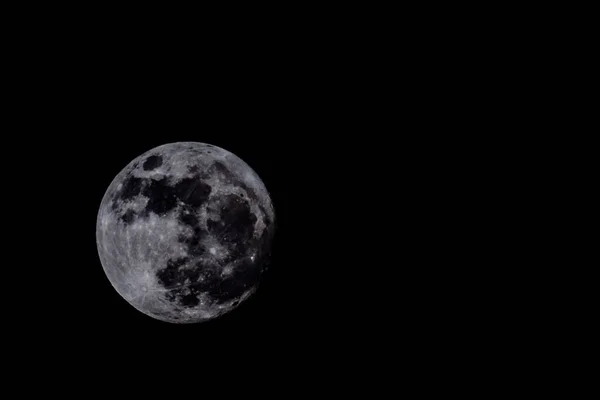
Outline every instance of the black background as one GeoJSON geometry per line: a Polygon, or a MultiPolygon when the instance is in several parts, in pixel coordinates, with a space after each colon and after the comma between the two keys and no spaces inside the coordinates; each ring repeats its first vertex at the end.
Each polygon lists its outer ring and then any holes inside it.
{"type": "MultiPolygon", "coordinates": [[[[382,200],[376,194],[383,188],[376,161],[381,152],[376,141],[357,136],[369,109],[363,108],[350,123],[342,118],[350,112],[348,103],[325,102],[306,94],[273,98],[255,93],[250,100],[197,101],[177,90],[147,94],[142,88],[131,98],[97,85],[85,90],[98,91],[98,99],[88,93],[79,100],[58,96],[41,118],[56,131],[32,145],[39,154],[32,168],[43,168],[42,178],[35,179],[31,209],[42,199],[48,212],[42,216],[38,209],[30,216],[33,221],[45,218],[32,254],[43,267],[26,270],[32,273],[26,307],[36,307],[35,319],[22,321],[25,327],[43,330],[34,347],[47,360],[60,356],[72,362],[86,364],[112,357],[115,353],[135,355],[141,360],[193,363],[197,356],[208,362],[245,359],[255,356],[286,363],[310,358],[324,350],[353,356],[383,333],[376,328],[396,291],[386,292],[384,267],[398,273],[396,261],[380,264],[378,260],[389,250],[386,243],[394,238],[394,225],[366,228],[373,221],[390,223],[394,212],[382,221],[383,209],[371,207],[382,200]],[[233,312],[212,322],[192,325],[174,325],[152,319],[131,307],[113,288],[103,272],[98,256],[95,237],[96,217],[103,194],[115,175],[132,159],[155,146],[176,141],[200,141],[223,147],[242,158],[261,176],[273,199],[277,225],[270,267],[256,295],[233,312]],[[319,108],[327,109],[327,114],[320,114],[319,108]]],[[[371,127],[377,123],[366,118],[371,127]]]]}
{"type": "Polygon", "coordinates": [[[391,83],[378,81],[379,74],[365,74],[366,79],[355,79],[355,70],[338,63],[307,70],[306,64],[290,64],[277,70],[260,68],[228,69],[189,80],[195,71],[182,61],[183,72],[148,69],[142,63],[132,61],[122,68],[108,70],[101,64],[50,73],[36,82],[35,114],[23,119],[21,130],[41,132],[26,148],[36,155],[24,167],[29,178],[18,180],[16,188],[30,195],[19,201],[30,224],[19,223],[24,237],[31,237],[30,226],[35,226],[31,245],[26,269],[28,298],[18,297],[23,307],[34,309],[33,316],[18,312],[18,319],[27,332],[44,331],[35,342],[36,360],[59,357],[85,364],[123,353],[138,357],[140,361],[194,364],[197,353],[208,362],[233,362],[254,356],[285,365],[314,359],[343,361],[386,354],[402,343],[411,348],[432,348],[427,338],[439,334],[441,328],[427,326],[445,312],[443,303],[434,301],[432,292],[450,273],[439,267],[435,258],[448,255],[446,248],[431,245],[432,238],[446,236],[445,230],[433,228],[444,209],[440,197],[447,195],[435,179],[422,179],[431,169],[431,154],[445,144],[426,132],[428,120],[419,110],[419,101],[398,103],[384,93],[391,83]],[[127,304],[111,286],[100,265],[95,242],[96,217],[103,194],[115,175],[132,159],[155,146],[176,141],[201,141],[222,147],[241,157],[259,174],[271,194],[275,209],[277,226],[270,269],[255,296],[232,313],[212,322],[194,325],[174,325],[150,319],[127,304]]]}
{"type": "Polygon", "coordinates": [[[14,331],[36,337],[27,344],[36,363],[63,358],[72,366],[107,362],[114,367],[115,354],[125,354],[137,365],[189,366],[194,371],[200,359],[210,367],[222,363],[231,365],[257,358],[274,367],[305,364],[327,371],[328,362],[349,366],[365,358],[389,357],[397,351],[426,363],[426,354],[456,349],[448,344],[461,329],[463,305],[471,301],[452,282],[469,280],[465,270],[450,269],[449,264],[468,262],[454,240],[460,234],[461,212],[456,212],[455,201],[460,199],[460,175],[452,170],[461,162],[449,149],[457,143],[455,136],[438,135],[439,129],[453,124],[450,114],[429,104],[441,100],[422,84],[429,78],[407,69],[400,75],[389,70],[388,52],[380,49],[381,59],[331,52],[323,47],[310,48],[311,58],[285,47],[277,54],[254,52],[236,61],[182,56],[160,59],[118,49],[105,57],[82,46],[82,51],[49,52],[39,60],[54,66],[38,71],[32,63],[23,67],[29,79],[12,103],[27,106],[14,133],[26,141],[17,156],[21,167],[11,193],[27,193],[14,199],[22,211],[16,215],[26,268],[17,270],[16,301],[14,331]],[[212,322],[194,325],[174,325],[150,319],[127,304],[111,286],[100,265],[95,242],[96,217],[103,194],[115,175],[132,159],[155,146],[176,141],[201,141],[222,147],[241,157],[261,176],[274,201],[277,223],[271,266],[256,295],[232,313],[212,322]]]}
{"type": "Polygon", "coordinates": [[[7,200],[18,205],[15,248],[22,267],[8,269],[10,294],[13,333],[26,337],[27,350],[37,364],[63,358],[72,368],[107,362],[114,368],[116,354],[136,365],[166,365],[173,368],[224,363],[230,366],[258,358],[274,366],[302,365],[327,369],[327,361],[351,365],[363,358],[388,357],[398,349],[406,357],[455,348],[447,344],[461,328],[461,305],[471,301],[452,282],[468,280],[467,271],[450,267],[474,254],[462,251],[467,242],[454,246],[463,224],[455,203],[476,204],[479,197],[462,198],[461,176],[473,165],[464,162],[453,149],[458,147],[467,152],[471,142],[451,133],[479,123],[449,105],[461,101],[450,80],[436,72],[436,61],[419,56],[428,51],[412,39],[399,49],[377,40],[363,40],[360,32],[351,37],[307,40],[301,33],[280,38],[275,33],[254,41],[241,35],[226,43],[204,39],[196,45],[155,40],[106,39],[101,30],[78,41],[69,31],[60,40],[39,35],[15,62],[17,90],[10,96],[16,123],[11,136],[23,140],[8,168],[17,167],[7,200]],[[262,177],[275,205],[277,227],[270,269],[255,296],[232,313],[212,322],[194,325],[174,325],[150,319],[127,304],[111,286],[100,265],[95,242],[96,217],[103,194],[115,175],[132,159],[155,146],[176,141],[200,141],[223,147],[246,161],[262,177]],[[401,68],[393,62],[397,54],[409,54],[401,68]]]}
{"type": "MultiPolygon", "coordinates": [[[[50,11],[29,6],[7,30],[5,51],[2,197],[4,201],[3,313],[4,359],[10,360],[9,372],[50,379],[54,386],[40,386],[45,390],[75,388],[85,376],[101,381],[114,394],[121,383],[176,392],[182,387],[198,396],[216,387],[221,395],[233,386],[261,393],[267,380],[277,387],[281,374],[298,382],[282,386],[291,393],[318,382],[316,374],[336,389],[353,389],[373,374],[400,390],[407,380],[423,388],[447,389],[437,378],[450,377],[448,384],[470,385],[500,360],[524,369],[523,378],[531,375],[518,344],[535,345],[539,338],[527,335],[527,323],[540,307],[523,308],[518,293],[536,287],[522,275],[535,260],[518,256],[536,236],[533,228],[524,230],[519,210],[531,215],[538,203],[523,204],[528,189],[543,169],[522,179],[519,161],[539,152],[537,145],[528,148],[523,138],[539,130],[537,116],[524,125],[537,96],[555,89],[543,77],[539,88],[531,85],[552,62],[527,66],[533,44],[518,33],[507,43],[505,18],[495,25],[484,15],[470,16],[470,10],[457,10],[462,19],[443,9],[427,6],[423,13],[374,11],[348,7],[285,12],[255,20],[240,9],[214,14],[181,12],[149,18],[139,10],[128,13],[112,9],[74,12],[49,5],[50,11]],[[132,309],[114,290],[103,273],[96,250],[95,223],[100,200],[111,180],[132,158],[157,145],[184,140],[208,142],[235,152],[260,174],[273,198],[278,222],[272,266],[257,294],[232,314],[207,324],[177,326],[156,321],[132,309]],[[201,375],[201,370],[224,372],[229,385],[220,387],[201,375]],[[229,376],[236,372],[262,376],[247,387],[229,376]],[[197,379],[182,379],[183,371],[197,379]]],[[[504,370],[494,389],[505,386],[504,370]]],[[[31,379],[18,390],[39,386],[31,379]]],[[[368,385],[370,398],[378,385],[368,385]]]]}

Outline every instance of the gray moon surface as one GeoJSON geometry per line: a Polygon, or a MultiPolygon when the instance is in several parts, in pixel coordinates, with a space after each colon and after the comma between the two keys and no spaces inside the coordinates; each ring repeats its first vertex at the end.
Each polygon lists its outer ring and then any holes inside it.
{"type": "Polygon", "coordinates": [[[264,183],[252,168],[231,152],[213,145],[195,142],[178,142],[163,145],[150,150],[136,158],[120,171],[106,190],[97,215],[96,235],[97,247],[102,266],[112,286],[128,303],[144,314],[159,320],[172,323],[194,323],[207,321],[232,311],[256,292],[270,255],[275,228],[275,215],[273,205],[264,183]]]}

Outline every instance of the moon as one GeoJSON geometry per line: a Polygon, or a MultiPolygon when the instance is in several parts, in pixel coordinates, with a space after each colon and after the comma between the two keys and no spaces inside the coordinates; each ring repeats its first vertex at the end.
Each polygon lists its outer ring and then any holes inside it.
{"type": "Polygon", "coordinates": [[[208,321],[230,312],[255,293],[269,260],[275,227],[275,215],[272,202],[264,183],[252,168],[231,152],[213,145],[195,142],[177,142],[156,147],[137,157],[118,173],[105,192],[97,215],[96,240],[100,260],[105,273],[115,290],[131,305],[141,312],[156,319],[171,323],[195,323],[208,321]]]}

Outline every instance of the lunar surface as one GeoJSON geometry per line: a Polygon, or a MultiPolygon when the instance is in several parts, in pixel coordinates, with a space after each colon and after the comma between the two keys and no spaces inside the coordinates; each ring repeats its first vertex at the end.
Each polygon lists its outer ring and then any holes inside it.
{"type": "Polygon", "coordinates": [[[115,177],[103,197],[98,214],[96,236],[99,255],[104,271],[116,291],[131,305],[148,316],[171,323],[194,323],[210,320],[233,310],[256,291],[269,256],[275,227],[274,209],[267,190],[258,175],[242,160],[227,150],[208,144],[192,142],[181,142],[163,145],[148,151],[132,161],[115,177]]]}

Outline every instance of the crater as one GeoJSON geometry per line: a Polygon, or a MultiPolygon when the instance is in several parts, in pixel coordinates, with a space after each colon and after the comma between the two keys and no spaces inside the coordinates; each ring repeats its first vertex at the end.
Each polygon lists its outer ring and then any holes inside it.
{"type": "Polygon", "coordinates": [[[161,156],[157,155],[151,155],[151,156],[147,158],[143,165],[143,169],[146,171],[150,171],[155,169],[161,166],[163,162],[163,160],[161,156]]]}

